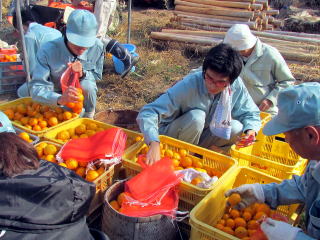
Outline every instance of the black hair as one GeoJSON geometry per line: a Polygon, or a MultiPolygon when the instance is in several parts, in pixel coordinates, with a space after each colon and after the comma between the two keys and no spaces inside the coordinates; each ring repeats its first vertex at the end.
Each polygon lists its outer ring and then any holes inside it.
{"type": "MultiPolygon", "coordinates": [[[[23,8],[21,11],[21,15],[22,23],[23,25],[27,25],[28,23],[33,22],[35,21],[33,16],[32,15],[30,8],[23,8]]],[[[17,20],[16,13],[15,11],[13,14],[13,25],[15,29],[18,29],[18,24],[17,20]]]]}
{"type": "Polygon", "coordinates": [[[240,54],[228,44],[226,44],[222,43],[210,49],[204,60],[203,65],[203,76],[208,68],[218,73],[230,78],[230,83],[231,85],[238,76],[239,76],[242,69],[242,60],[240,54]]]}

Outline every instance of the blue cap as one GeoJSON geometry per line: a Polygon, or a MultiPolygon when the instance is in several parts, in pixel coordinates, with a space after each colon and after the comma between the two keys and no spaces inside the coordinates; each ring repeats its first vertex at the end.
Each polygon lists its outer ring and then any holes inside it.
{"type": "Polygon", "coordinates": [[[87,48],[91,47],[95,44],[97,31],[97,24],[96,17],[90,12],[86,10],[74,10],[70,15],[67,22],[66,29],[66,36],[68,40],[69,41],[73,44],[81,47],[85,47],[87,48]]]}
{"type": "Polygon", "coordinates": [[[281,91],[278,96],[278,114],[271,120],[266,124],[263,130],[263,133],[268,136],[277,134],[287,132],[291,130],[302,128],[308,126],[315,126],[320,125],[320,84],[315,82],[311,82],[298,85],[294,85],[287,88],[281,91]]]}
{"type": "Polygon", "coordinates": [[[0,111],[0,133],[5,132],[11,132],[15,133],[15,131],[11,123],[11,122],[7,116],[7,115],[0,111]]]}

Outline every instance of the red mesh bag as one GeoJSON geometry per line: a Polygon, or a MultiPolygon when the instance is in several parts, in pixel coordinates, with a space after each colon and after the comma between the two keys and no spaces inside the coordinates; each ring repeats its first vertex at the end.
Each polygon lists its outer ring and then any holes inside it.
{"type": "Polygon", "coordinates": [[[125,183],[125,190],[129,196],[122,206],[122,213],[123,213],[129,216],[144,217],[160,214],[166,215],[174,217],[178,206],[179,197],[178,196],[178,189],[175,187],[180,183],[183,176],[175,173],[172,167],[172,160],[169,158],[164,158],[150,166],[147,166],[141,163],[141,155],[138,161],[144,167],[143,171],[125,183]]]}
{"type": "Polygon", "coordinates": [[[79,73],[72,70],[71,66],[69,66],[63,73],[60,79],[60,81],[62,92],[63,92],[70,86],[76,87],[77,88],[81,88],[80,82],[79,79],[79,73]]]}
{"type": "Polygon", "coordinates": [[[112,128],[104,131],[99,132],[92,136],[87,138],[73,139],[67,142],[59,152],[59,156],[63,159],[74,158],[81,162],[89,162],[98,159],[104,159],[121,158],[125,148],[127,135],[122,129],[118,128],[112,128]]]}

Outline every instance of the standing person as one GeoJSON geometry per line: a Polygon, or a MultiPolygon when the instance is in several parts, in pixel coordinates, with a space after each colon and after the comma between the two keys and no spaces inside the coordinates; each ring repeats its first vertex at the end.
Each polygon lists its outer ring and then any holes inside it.
{"type": "Polygon", "coordinates": [[[37,55],[37,63],[31,80],[29,86],[32,98],[37,101],[53,105],[65,105],[69,102],[78,102],[78,92],[76,88],[69,86],[65,92],[61,94],[60,77],[70,64],[74,72],[78,72],[80,77],[80,81],[84,94],[84,106],[85,112],[83,117],[94,118],[97,95],[97,88],[96,81],[102,80],[102,73],[104,53],[104,47],[101,41],[96,38],[97,23],[94,15],[88,11],[84,10],[75,10],[70,15],[66,27],[66,33],[63,37],[47,43],[42,46],[37,55]]]}
{"type": "Polygon", "coordinates": [[[34,146],[19,137],[15,132],[10,121],[4,113],[0,112],[0,193],[0,240],[16,240],[20,239],[27,240],[41,239],[52,240],[62,239],[75,240],[93,240],[86,222],[86,214],[88,210],[95,193],[95,184],[86,181],[71,170],[50,162],[44,160],[40,160],[34,146]]]}
{"type": "MultiPolygon", "coordinates": [[[[36,63],[36,55],[42,44],[53,40],[62,37],[62,34],[58,30],[44,26],[35,22],[33,17],[29,8],[21,9],[21,15],[23,28],[27,53],[31,76],[32,76],[32,72],[36,63]]],[[[26,84],[22,85],[24,86],[19,87],[18,92],[18,97],[24,97],[29,96],[28,90],[26,84]]],[[[17,24],[17,20],[15,12],[13,18],[13,26],[18,30],[17,24]]]]}
{"type": "Polygon", "coordinates": [[[140,129],[144,136],[146,143],[150,146],[147,156],[147,163],[151,164],[160,159],[160,153],[159,134],[166,135],[186,142],[215,150],[222,150],[220,148],[227,150],[235,143],[240,135],[244,134],[243,138],[250,139],[246,145],[250,144],[254,141],[255,137],[261,126],[259,110],[253,101],[239,76],[242,66],[241,59],[238,53],[227,44],[220,44],[209,51],[203,63],[202,71],[197,71],[188,75],[153,102],[146,105],[140,110],[137,119],[140,129]]]}
{"type": "Polygon", "coordinates": [[[261,42],[260,39],[253,35],[247,25],[243,24],[234,24],[227,32],[224,39],[224,43],[229,44],[241,54],[243,61],[243,67],[240,75],[250,94],[254,101],[258,106],[261,111],[267,112],[273,115],[277,114],[277,96],[279,91],[295,83],[295,80],[284,59],[277,49],[267,44],[261,42]]]}
{"type": "Polygon", "coordinates": [[[268,184],[247,184],[231,190],[226,193],[227,197],[234,193],[239,193],[242,199],[237,207],[244,208],[256,202],[265,203],[269,205],[274,209],[281,205],[286,205],[300,203],[305,203],[306,224],[308,237],[301,229],[292,226],[286,223],[274,220],[268,218],[262,223],[261,228],[268,238],[274,240],[301,240],[320,239],[320,163],[320,83],[304,83],[302,84],[289,87],[279,92],[278,103],[279,112],[274,118],[265,125],[263,132],[267,136],[284,133],[286,141],[294,151],[302,157],[308,159],[309,161],[305,174],[301,176],[294,175],[292,179],[283,181],[279,184],[274,183],[268,184]]]}

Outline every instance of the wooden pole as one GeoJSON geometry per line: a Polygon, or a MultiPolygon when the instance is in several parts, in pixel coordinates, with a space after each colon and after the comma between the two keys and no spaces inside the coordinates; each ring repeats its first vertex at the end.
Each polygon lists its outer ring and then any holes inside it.
{"type": "Polygon", "coordinates": [[[227,28],[226,28],[220,27],[221,28],[215,27],[207,26],[191,23],[181,23],[182,26],[190,27],[198,29],[206,30],[211,31],[225,32],[229,29],[227,28]]]}
{"type": "Polygon", "coordinates": [[[248,25],[250,29],[256,29],[257,27],[257,26],[256,22],[238,22],[232,23],[220,22],[208,21],[204,20],[190,19],[181,19],[181,22],[192,23],[200,24],[205,25],[211,26],[218,27],[230,28],[231,27],[235,24],[244,24],[248,25]]]}
{"type": "Polygon", "coordinates": [[[182,35],[171,33],[155,32],[151,32],[150,37],[154,39],[172,41],[177,41],[182,42],[195,43],[205,45],[212,45],[213,42],[218,42],[222,40],[218,39],[217,39],[205,37],[196,36],[198,37],[187,35],[182,35]]]}
{"type": "Polygon", "coordinates": [[[254,3],[256,4],[251,4],[250,7],[251,10],[255,11],[259,10],[263,10],[263,6],[264,5],[260,4],[254,3]]]}
{"type": "MultiPolygon", "coordinates": [[[[241,22],[241,24],[245,24],[249,21],[243,21],[243,19],[241,19],[237,21],[233,20],[229,20],[214,18],[195,16],[179,15],[178,14],[177,19],[178,21],[182,19],[189,19],[204,20],[218,22],[222,22],[234,24],[241,22]]],[[[259,19],[258,19],[249,22],[254,22],[258,24],[259,24],[259,19]]]]}
{"type": "Polygon", "coordinates": [[[227,2],[223,1],[205,0],[186,0],[184,1],[195,3],[208,5],[217,6],[232,8],[237,8],[249,10],[250,4],[251,3],[245,2],[227,2]]]}
{"type": "Polygon", "coordinates": [[[251,12],[240,11],[234,12],[235,11],[218,10],[214,10],[211,8],[210,7],[206,8],[202,8],[183,6],[177,5],[176,8],[176,10],[181,11],[198,13],[205,14],[221,16],[225,16],[242,17],[246,17],[250,18],[254,16],[255,15],[251,12]]]}
{"type": "Polygon", "coordinates": [[[300,37],[311,38],[320,38],[320,34],[316,34],[300,33],[296,32],[284,31],[278,31],[272,30],[274,31],[265,31],[267,32],[277,34],[287,35],[300,37]]]}
{"type": "Polygon", "coordinates": [[[223,16],[215,16],[207,14],[203,14],[197,13],[187,12],[174,10],[174,14],[187,16],[196,16],[208,18],[216,18],[228,20],[237,21],[244,21],[242,22],[250,21],[250,18],[242,17],[223,16]]]}

